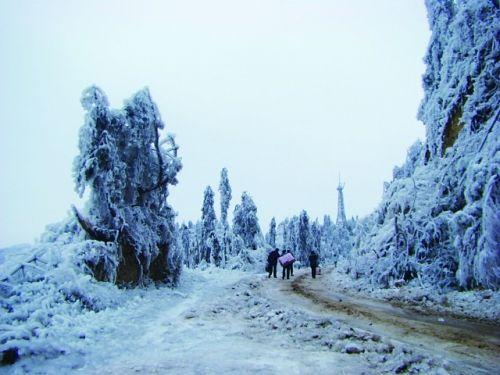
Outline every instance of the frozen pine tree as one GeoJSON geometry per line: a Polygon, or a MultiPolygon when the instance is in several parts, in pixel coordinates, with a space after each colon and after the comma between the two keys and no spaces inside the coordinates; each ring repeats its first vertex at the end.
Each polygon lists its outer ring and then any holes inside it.
{"type": "Polygon", "coordinates": [[[223,257],[220,241],[216,234],[212,233],[209,238],[209,246],[211,249],[213,263],[216,267],[220,267],[222,264],[222,255],[223,257]]]}
{"type": "Polygon", "coordinates": [[[323,259],[323,255],[321,250],[321,230],[320,225],[317,219],[311,224],[310,230],[311,246],[311,250],[314,250],[320,257],[320,259],[323,259]]]}
{"type": "Polygon", "coordinates": [[[269,230],[267,237],[267,241],[270,246],[274,248],[276,247],[276,222],[274,216],[271,220],[269,230]]]}
{"type": "Polygon", "coordinates": [[[285,219],[285,220],[281,222],[277,225],[276,236],[276,246],[282,249],[284,249],[287,236],[288,222],[288,218],[285,219]]]}
{"type": "Polygon", "coordinates": [[[196,266],[201,263],[204,258],[204,252],[205,248],[202,244],[204,243],[203,236],[203,222],[199,219],[194,226],[191,233],[193,246],[191,248],[193,253],[194,265],[196,266]]]}
{"type": "Polygon", "coordinates": [[[121,110],[111,109],[104,91],[93,85],[82,93],[81,103],[86,113],[84,123],[80,131],[79,153],[74,162],[74,177],[78,194],[82,196],[87,188],[90,193],[88,203],[83,213],[74,208],[75,217],[89,240],[108,245],[95,248],[100,250],[85,255],[83,260],[96,278],[102,280],[113,280],[119,283],[140,283],[149,278],[156,280],[176,279],[180,268],[176,263],[181,259],[177,254],[174,232],[174,213],[167,202],[168,186],[177,183],[176,174],[181,168],[180,160],[177,156],[177,146],[171,136],[161,139],[159,134],[164,127],[160,114],[147,89],[140,91],[127,101],[121,110]]]}
{"type": "Polygon", "coordinates": [[[350,252],[352,247],[351,240],[351,233],[346,225],[337,225],[334,229],[332,235],[332,242],[331,249],[334,261],[336,261],[342,256],[348,256],[350,252]]]}
{"type": "Polygon", "coordinates": [[[220,244],[222,255],[222,263],[225,264],[230,256],[232,246],[231,245],[231,234],[229,230],[229,226],[227,221],[227,217],[228,211],[232,197],[232,190],[229,181],[227,168],[222,168],[221,173],[219,187],[220,196],[221,212],[221,221],[220,225],[218,229],[218,240],[220,244]]]}
{"type": "Polygon", "coordinates": [[[251,197],[250,197],[246,191],[242,195],[240,204],[236,205],[233,217],[233,230],[236,236],[240,236],[246,248],[256,249],[258,245],[258,238],[261,233],[258,221],[257,212],[257,208],[251,197]]]}
{"type": "Polygon", "coordinates": [[[311,250],[311,242],[310,229],[309,218],[307,213],[304,209],[299,216],[298,229],[298,247],[296,251],[295,257],[303,264],[308,264],[308,258],[310,254],[311,250]]]}
{"type": "Polygon", "coordinates": [[[222,168],[221,175],[219,187],[220,196],[221,212],[221,222],[227,227],[227,216],[228,210],[232,196],[232,190],[229,181],[228,176],[228,172],[226,168],[222,168]]]}
{"type": "Polygon", "coordinates": [[[336,261],[336,255],[334,252],[334,234],[335,226],[332,221],[330,215],[325,215],[323,219],[323,223],[321,227],[321,259],[327,263],[336,261]]]}
{"type": "Polygon", "coordinates": [[[194,254],[191,247],[191,232],[190,225],[192,228],[192,224],[190,221],[188,225],[184,223],[180,226],[179,230],[179,234],[182,248],[184,255],[184,261],[186,266],[191,268],[195,267],[194,254]]]}
{"type": "Polygon", "coordinates": [[[287,232],[287,237],[286,250],[290,250],[295,256],[298,260],[300,258],[299,253],[300,252],[299,245],[299,216],[294,216],[289,220],[287,232]]]}
{"type": "Polygon", "coordinates": [[[207,187],[204,193],[204,197],[202,209],[202,236],[200,246],[200,251],[204,260],[208,263],[210,263],[212,255],[213,256],[218,258],[220,254],[211,254],[214,249],[214,242],[216,223],[216,219],[214,207],[214,194],[210,186],[207,187]]]}

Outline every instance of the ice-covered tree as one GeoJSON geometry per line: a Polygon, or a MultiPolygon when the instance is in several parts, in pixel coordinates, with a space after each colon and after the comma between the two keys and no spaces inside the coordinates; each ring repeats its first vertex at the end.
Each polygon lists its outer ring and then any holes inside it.
{"type": "Polygon", "coordinates": [[[308,264],[308,258],[310,254],[311,250],[311,242],[310,229],[309,218],[307,213],[304,209],[300,214],[299,218],[298,227],[298,248],[295,255],[298,260],[303,264],[308,264]]]}
{"type": "Polygon", "coordinates": [[[231,252],[231,235],[228,224],[227,219],[228,211],[232,197],[232,190],[229,181],[227,168],[222,168],[221,173],[219,187],[220,196],[221,212],[221,220],[220,225],[218,229],[218,241],[221,248],[222,256],[222,263],[225,264],[231,252]]]}
{"type": "Polygon", "coordinates": [[[228,210],[232,196],[232,190],[229,181],[228,176],[228,172],[226,168],[221,169],[221,174],[219,188],[220,195],[221,213],[221,222],[227,227],[227,216],[228,210]]]}
{"type": "Polygon", "coordinates": [[[410,148],[406,162],[402,167],[395,168],[392,181],[385,185],[382,201],[377,210],[368,221],[374,226],[356,239],[356,248],[353,253],[353,271],[358,275],[367,275],[373,282],[387,286],[396,280],[417,280],[421,283],[444,288],[500,288],[500,263],[497,240],[498,225],[491,225],[495,217],[492,213],[498,202],[497,178],[500,167],[500,131],[498,126],[500,94],[498,79],[500,68],[500,51],[498,39],[498,26],[500,22],[500,11],[497,0],[432,1],[426,1],[432,34],[425,60],[427,68],[423,78],[424,97],[418,113],[426,128],[425,143],[418,142],[410,148]],[[492,253],[492,244],[497,250],[492,253]]]}
{"type": "Polygon", "coordinates": [[[288,218],[285,219],[285,220],[281,222],[277,225],[276,238],[276,246],[282,249],[286,248],[285,247],[285,243],[287,238],[288,222],[288,218]]]}
{"type": "Polygon", "coordinates": [[[192,225],[190,221],[188,225],[184,223],[180,226],[179,230],[179,234],[182,247],[184,255],[184,261],[186,266],[192,268],[195,266],[194,254],[192,246],[192,225]]]}
{"type": "Polygon", "coordinates": [[[498,174],[491,176],[486,187],[483,208],[482,232],[483,236],[480,245],[483,250],[478,255],[478,264],[477,271],[484,271],[482,272],[477,272],[476,278],[481,281],[483,285],[490,286],[500,285],[500,204],[500,178],[498,174]]]}
{"type": "Polygon", "coordinates": [[[310,235],[311,233],[311,249],[318,253],[321,258],[323,258],[322,250],[321,245],[321,228],[319,223],[317,219],[311,224],[310,235]]]}
{"type": "Polygon", "coordinates": [[[347,256],[351,250],[351,235],[347,226],[345,225],[336,225],[333,231],[332,236],[332,247],[331,247],[333,259],[335,262],[341,256],[347,256]]]}
{"type": "Polygon", "coordinates": [[[287,236],[285,245],[285,250],[290,250],[295,256],[297,260],[299,257],[298,253],[299,251],[299,216],[293,216],[288,222],[287,232],[287,236]]]}
{"type": "Polygon", "coordinates": [[[333,246],[334,248],[334,232],[335,226],[332,221],[330,215],[325,215],[323,219],[323,223],[321,227],[321,250],[320,252],[322,261],[327,263],[335,261],[336,257],[335,256],[333,246]]]}
{"type": "Polygon", "coordinates": [[[236,205],[233,217],[233,229],[234,233],[242,238],[244,244],[247,248],[256,249],[258,244],[258,237],[261,233],[258,221],[257,212],[257,208],[251,197],[250,197],[246,191],[242,195],[240,204],[236,205]]]}
{"type": "Polygon", "coordinates": [[[276,221],[274,217],[271,220],[267,237],[267,241],[270,246],[274,248],[276,247],[276,221]]]}
{"type": "Polygon", "coordinates": [[[192,237],[192,244],[191,248],[193,253],[194,261],[195,266],[199,264],[204,259],[204,255],[203,251],[205,250],[204,246],[202,245],[204,241],[203,238],[203,224],[201,220],[198,220],[194,226],[191,233],[192,237]]]}
{"type": "MultiPolygon", "coordinates": [[[[212,256],[219,258],[220,254],[213,254],[212,251],[215,250],[214,246],[214,242],[216,223],[216,219],[214,207],[214,194],[210,186],[207,187],[204,193],[204,197],[202,209],[202,228],[201,251],[203,259],[209,264],[212,256]]],[[[220,250],[220,246],[216,249],[220,250]]]]}
{"type": "Polygon", "coordinates": [[[125,103],[122,110],[111,109],[104,91],[93,85],[82,93],[81,103],[86,113],[84,123],[80,131],[79,153],[74,162],[74,177],[78,194],[82,196],[87,188],[90,193],[88,203],[83,213],[74,208],[75,217],[89,240],[108,245],[99,247],[99,252],[87,255],[84,260],[96,278],[124,283],[141,283],[146,279],[161,280],[174,279],[179,269],[172,258],[174,245],[174,213],[167,202],[168,186],[177,183],[176,176],[182,165],[177,155],[177,146],[171,136],[161,139],[159,134],[164,127],[160,114],[147,89],[141,90],[125,103]]]}

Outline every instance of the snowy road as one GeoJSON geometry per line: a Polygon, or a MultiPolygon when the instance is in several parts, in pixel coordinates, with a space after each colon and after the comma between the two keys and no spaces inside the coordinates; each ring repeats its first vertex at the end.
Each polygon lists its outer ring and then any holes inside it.
{"type": "Polygon", "coordinates": [[[438,355],[450,361],[450,366],[457,371],[465,368],[467,373],[500,373],[500,325],[461,319],[440,315],[418,313],[401,307],[397,307],[383,301],[363,298],[353,295],[348,295],[337,290],[330,284],[330,280],[320,276],[314,281],[307,273],[302,273],[289,284],[282,284],[277,290],[294,304],[316,313],[332,316],[354,327],[368,330],[424,351],[431,355],[438,355]]]}
{"type": "Polygon", "coordinates": [[[264,306],[265,302],[254,298],[251,294],[258,284],[252,284],[255,276],[227,271],[222,274],[217,270],[196,281],[191,294],[173,308],[162,314],[158,314],[155,320],[148,322],[144,328],[144,332],[137,340],[133,355],[129,352],[112,358],[104,367],[100,364],[85,366],[79,370],[84,373],[114,374],[141,373],[211,374],[244,374],[248,373],[271,374],[283,373],[298,374],[329,373],[334,368],[338,374],[362,373],[368,368],[341,354],[307,348],[290,340],[289,335],[283,335],[270,328],[252,324],[253,317],[248,314],[247,303],[250,298],[252,306],[257,302],[262,312],[266,313],[271,310],[271,305],[264,306]]]}
{"type": "MultiPolygon", "coordinates": [[[[175,290],[167,288],[125,291],[131,298],[122,306],[97,313],[89,312],[74,318],[75,332],[81,332],[76,340],[70,331],[61,340],[75,341],[72,351],[52,359],[26,358],[10,367],[0,369],[0,373],[30,373],[57,374],[66,373],[99,374],[163,373],[174,374],[333,374],[366,374],[416,372],[434,374],[500,373],[500,367],[493,356],[488,356],[481,351],[473,351],[473,346],[434,337],[427,332],[417,335],[420,328],[413,320],[405,326],[397,322],[406,318],[393,316],[392,311],[372,313],[373,302],[350,301],[343,305],[338,304],[339,296],[333,292],[323,276],[313,281],[303,272],[298,272],[293,280],[269,279],[262,275],[215,269],[204,271],[186,270],[181,287],[175,290]]],[[[349,296],[342,296],[344,302],[349,296]]]]}

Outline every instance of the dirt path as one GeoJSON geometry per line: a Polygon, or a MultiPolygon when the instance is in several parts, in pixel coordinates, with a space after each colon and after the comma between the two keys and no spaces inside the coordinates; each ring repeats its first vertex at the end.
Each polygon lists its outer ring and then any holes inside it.
{"type": "MultiPolygon", "coordinates": [[[[85,333],[85,339],[77,338],[72,349],[66,355],[53,358],[27,357],[8,368],[0,368],[0,373],[34,373],[131,374],[140,373],[229,374],[368,374],[416,372],[427,374],[500,374],[498,335],[497,327],[489,327],[497,333],[487,332],[488,327],[482,327],[465,322],[441,324],[436,316],[416,317],[414,312],[395,309],[386,303],[346,296],[333,291],[326,277],[313,280],[303,270],[290,280],[270,279],[266,276],[232,271],[210,269],[205,271],[185,270],[185,282],[177,289],[161,288],[134,292],[126,304],[97,313],[82,314],[74,322],[80,333],[85,333]]],[[[72,341],[76,339],[67,335],[62,337],[72,341]]]]}
{"type": "Polygon", "coordinates": [[[333,289],[326,279],[320,276],[314,280],[310,278],[309,274],[303,271],[297,273],[294,279],[289,281],[281,281],[276,288],[268,288],[267,292],[272,297],[286,300],[295,307],[299,306],[307,310],[328,316],[332,316],[353,326],[373,332],[417,348],[432,355],[437,355],[449,361],[454,368],[467,368],[472,373],[500,373],[500,325],[458,319],[442,315],[427,314],[423,315],[408,309],[393,306],[387,302],[347,295],[333,289]]]}

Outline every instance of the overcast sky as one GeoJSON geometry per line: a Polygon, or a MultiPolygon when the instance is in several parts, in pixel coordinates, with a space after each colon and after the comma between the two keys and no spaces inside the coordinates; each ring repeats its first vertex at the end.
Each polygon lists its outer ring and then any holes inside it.
{"type": "MultiPolygon", "coordinates": [[[[169,199],[181,220],[197,220],[200,216],[204,189],[209,184],[217,190],[221,167],[227,167],[233,191],[231,211],[245,189],[256,201],[262,228],[266,231],[272,215],[280,220],[306,209],[313,218],[329,214],[336,218],[338,175],[345,181],[345,203],[347,215],[365,216],[376,207],[381,197],[383,181],[391,179],[393,166],[404,161],[407,148],[425,133],[423,125],[416,120],[417,108],[422,97],[421,78],[424,69],[423,60],[429,35],[425,9],[422,0],[278,1],[185,1],[14,1],[0,0],[0,246],[31,242],[41,234],[46,224],[61,220],[67,215],[71,204],[83,205],[75,193],[72,177],[72,162],[77,153],[78,131],[84,120],[79,96],[85,87],[95,83],[105,91],[113,107],[121,107],[123,100],[147,85],[169,131],[176,134],[184,166],[169,199]]],[[[218,196],[215,209],[219,212],[218,196]]]]}

